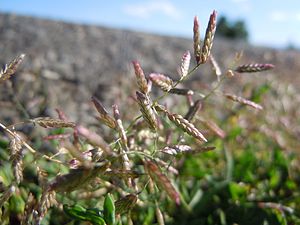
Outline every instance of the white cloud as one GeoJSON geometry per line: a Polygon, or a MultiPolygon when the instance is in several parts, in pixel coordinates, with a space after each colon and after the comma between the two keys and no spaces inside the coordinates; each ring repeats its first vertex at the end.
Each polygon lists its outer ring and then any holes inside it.
{"type": "Polygon", "coordinates": [[[270,17],[271,20],[275,22],[284,22],[288,20],[290,16],[291,15],[287,15],[289,14],[283,11],[273,11],[275,12],[271,12],[269,17],[270,17]]]}
{"type": "Polygon", "coordinates": [[[294,12],[278,11],[274,11],[269,14],[269,19],[273,21],[274,22],[284,22],[291,21],[295,20],[300,21],[300,12],[294,12]]]}
{"type": "Polygon", "coordinates": [[[231,0],[231,3],[234,4],[234,7],[239,7],[236,9],[242,13],[247,13],[253,10],[252,3],[248,0],[231,0]]]}
{"type": "Polygon", "coordinates": [[[145,19],[149,18],[155,14],[161,14],[165,16],[167,16],[174,19],[178,19],[181,17],[181,13],[171,2],[167,1],[162,1],[154,0],[156,1],[151,1],[138,3],[133,5],[126,5],[124,8],[124,12],[132,16],[145,19]]]}

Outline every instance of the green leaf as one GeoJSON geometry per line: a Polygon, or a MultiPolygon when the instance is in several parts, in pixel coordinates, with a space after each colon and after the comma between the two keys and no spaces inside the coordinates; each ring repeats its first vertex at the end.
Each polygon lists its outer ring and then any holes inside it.
{"type": "Polygon", "coordinates": [[[101,216],[97,215],[95,215],[95,211],[91,211],[87,210],[86,213],[86,220],[89,221],[95,225],[106,225],[105,221],[101,216]]]}
{"type": "Polygon", "coordinates": [[[86,210],[85,208],[77,204],[76,204],[72,206],[64,205],[63,204],[63,209],[65,213],[69,216],[74,219],[81,220],[86,220],[86,213],[85,215],[86,210]]]}
{"type": "Polygon", "coordinates": [[[87,213],[102,217],[104,216],[103,213],[104,212],[97,208],[89,208],[87,209],[86,210],[87,213]]]}
{"type": "Polygon", "coordinates": [[[19,213],[23,213],[25,207],[25,203],[23,199],[20,194],[13,194],[10,199],[9,201],[10,203],[10,209],[12,212],[19,213]]]}
{"type": "Polygon", "coordinates": [[[95,225],[104,225],[106,224],[104,220],[101,216],[101,214],[100,210],[90,209],[86,209],[83,207],[77,204],[76,204],[73,206],[64,205],[63,208],[64,212],[72,218],[78,220],[88,221],[95,225]]]}
{"type": "Polygon", "coordinates": [[[245,199],[247,194],[247,189],[246,189],[247,187],[243,185],[233,182],[232,181],[229,185],[229,189],[231,194],[232,199],[235,200],[240,200],[240,201],[245,199]]]}
{"type": "Polygon", "coordinates": [[[115,223],[115,207],[114,202],[110,194],[107,194],[104,201],[104,218],[107,224],[110,225],[114,225],[115,223]]]}

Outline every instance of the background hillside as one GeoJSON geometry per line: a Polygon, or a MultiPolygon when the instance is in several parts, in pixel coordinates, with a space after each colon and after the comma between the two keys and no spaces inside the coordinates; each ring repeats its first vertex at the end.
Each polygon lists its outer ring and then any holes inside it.
{"type": "MultiPolygon", "coordinates": [[[[23,102],[31,102],[33,115],[42,113],[51,114],[56,107],[61,107],[74,119],[81,120],[90,107],[87,102],[93,94],[106,101],[113,103],[112,88],[131,79],[134,73],[131,68],[131,61],[136,59],[140,62],[146,72],[159,72],[166,73],[173,77],[177,77],[177,70],[181,56],[186,49],[192,51],[192,41],[188,39],[155,35],[125,30],[120,30],[94,26],[81,25],[6,14],[0,14],[0,62],[2,66],[20,53],[24,53],[27,55],[19,73],[15,78],[15,83],[21,86],[19,96],[23,102]],[[35,99],[34,96],[38,93],[43,93],[44,99],[35,99]],[[38,104],[43,105],[39,112],[35,111],[38,104]]],[[[214,41],[213,54],[223,69],[227,68],[233,60],[236,53],[242,51],[244,52],[241,63],[273,63],[277,67],[273,70],[272,79],[278,79],[285,82],[290,82],[299,87],[300,53],[294,50],[277,50],[268,48],[251,46],[245,43],[219,39],[214,41]]],[[[205,80],[213,77],[209,65],[204,65],[192,79],[205,80]]],[[[6,100],[7,94],[2,90],[0,103],[9,111],[9,104],[6,100]]],[[[4,110],[0,114],[7,116],[12,113],[4,110]]]]}

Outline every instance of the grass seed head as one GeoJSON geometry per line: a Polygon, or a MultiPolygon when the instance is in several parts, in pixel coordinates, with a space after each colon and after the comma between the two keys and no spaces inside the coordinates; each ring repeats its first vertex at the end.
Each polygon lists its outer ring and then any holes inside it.
{"type": "Polygon", "coordinates": [[[210,121],[204,120],[202,120],[202,121],[206,127],[210,130],[215,134],[221,138],[223,139],[227,136],[226,135],[225,131],[220,128],[215,122],[208,120],[210,121]]]}
{"type": "Polygon", "coordinates": [[[10,153],[10,160],[12,163],[13,169],[13,173],[17,183],[19,184],[23,179],[23,163],[22,158],[23,160],[22,141],[20,134],[19,136],[15,131],[15,134],[13,138],[11,140],[9,145],[10,153]]]}
{"type": "Polygon", "coordinates": [[[189,51],[186,51],[183,55],[181,60],[180,73],[181,79],[185,78],[188,74],[190,65],[191,55],[189,51]]]}
{"type": "Polygon", "coordinates": [[[225,97],[233,101],[235,101],[245,105],[247,105],[253,108],[260,110],[264,109],[263,108],[262,106],[256,103],[246,99],[239,96],[234,95],[230,94],[225,94],[225,97]]]}
{"type": "Polygon", "coordinates": [[[85,138],[86,138],[87,142],[94,146],[100,147],[103,151],[104,151],[105,155],[111,155],[113,154],[111,149],[107,143],[103,138],[103,137],[99,135],[95,132],[83,126],[80,125],[76,127],[76,131],[77,130],[79,135],[85,138]]]}
{"type": "Polygon", "coordinates": [[[83,168],[73,169],[68,173],[63,175],[57,176],[54,180],[49,183],[49,190],[52,190],[58,192],[70,192],[83,187],[88,184],[97,176],[105,172],[106,170],[110,165],[109,161],[105,161],[100,164],[95,166],[92,168],[83,168]]]}
{"type": "Polygon", "coordinates": [[[109,127],[113,129],[116,127],[115,121],[109,114],[102,104],[97,98],[93,96],[92,99],[92,101],[95,107],[99,114],[98,120],[99,120],[109,127]]]}
{"type": "Polygon", "coordinates": [[[220,75],[221,77],[222,73],[221,69],[219,65],[215,59],[212,54],[210,54],[209,59],[210,59],[209,61],[211,62],[212,68],[218,78],[219,81],[220,79],[220,75]]]}
{"type": "Polygon", "coordinates": [[[176,155],[183,152],[190,151],[193,149],[188,145],[175,145],[173,146],[167,146],[161,150],[164,153],[171,155],[176,155]]]}
{"type": "Polygon", "coordinates": [[[171,121],[179,128],[181,129],[190,135],[203,142],[207,142],[207,140],[199,130],[191,123],[186,119],[182,117],[182,116],[178,114],[172,113],[167,112],[167,115],[170,120],[171,121]]]}
{"type": "Polygon", "coordinates": [[[243,64],[245,65],[241,65],[236,68],[235,71],[241,73],[251,73],[264,71],[273,69],[274,67],[274,65],[272,64],[243,64]]]}
{"type": "Polygon", "coordinates": [[[213,41],[216,29],[216,18],[217,14],[215,10],[214,10],[212,14],[210,16],[209,22],[207,27],[205,36],[203,45],[201,50],[201,54],[200,59],[201,57],[201,62],[199,63],[203,64],[206,63],[207,60],[210,55],[211,49],[212,49],[213,41]]]}
{"type": "Polygon", "coordinates": [[[153,84],[157,85],[159,87],[164,91],[167,92],[171,89],[172,89],[173,85],[173,80],[167,76],[162,74],[156,73],[151,73],[149,76],[149,77],[153,84]]]}
{"type": "Polygon", "coordinates": [[[51,117],[39,117],[31,120],[34,124],[37,124],[45,128],[62,128],[69,127],[74,128],[76,126],[74,122],[68,122],[63,120],[50,118],[51,117]]]}
{"type": "Polygon", "coordinates": [[[148,86],[146,78],[142,69],[140,65],[137,61],[133,61],[132,64],[133,64],[136,77],[138,86],[140,91],[145,94],[149,93],[148,92],[148,86]]]}
{"type": "Polygon", "coordinates": [[[137,195],[133,194],[129,194],[124,197],[117,200],[114,204],[115,204],[116,214],[122,214],[127,212],[133,208],[137,201],[137,195]]]}
{"type": "Polygon", "coordinates": [[[192,121],[198,111],[201,109],[202,105],[201,100],[197,100],[189,109],[187,113],[187,114],[183,117],[189,121],[192,121]]]}
{"type": "Polygon", "coordinates": [[[157,164],[151,161],[144,161],[144,164],[152,180],[157,184],[159,188],[165,191],[166,191],[167,195],[178,205],[180,204],[180,196],[179,194],[174,187],[168,177],[164,174],[162,172],[157,164]]]}
{"type": "Polygon", "coordinates": [[[194,56],[197,64],[199,64],[201,59],[201,47],[200,36],[199,25],[199,21],[197,16],[195,16],[194,19],[193,34],[194,50],[194,56]]]}
{"type": "Polygon", "coordinates": [[[117,128],[118,129],[122,144],[127,147],[127,142],[128,142],[125,129],[124,129],[122,121],[120,115],[119,110],[117,105],[113,105],[113,109],[115,121],[117,128]]]}
{"type": "Polygon", "coordinates": [[[147,123],[151,130],[156,131],[158,124],[156,116],[154,111],[152,108],[152,103],[149,97],[138,91],[137,90],[136,94],[141,113],[142,113],[143,117],[147,123]]]}
{"type": "Polygon", "coordinates": [[[0,209],[1,209],[3,205],[13,194],[16,190],[16,187],[14,185],[10,185],[12,186],[8,187],[8,189],[5,189],[7,190],[3,192],[1,197],[0,200],[0,209]]]}
{"type": "Polygon", "coordinates": [[[0,83],[10,78],[16,71],[18,67],[19,67],[23,60],[25,56],[25,54],[22,54],[16,58],[11,62],[7,65],[5,65],[5,68],[0,70],[0,83]]]}

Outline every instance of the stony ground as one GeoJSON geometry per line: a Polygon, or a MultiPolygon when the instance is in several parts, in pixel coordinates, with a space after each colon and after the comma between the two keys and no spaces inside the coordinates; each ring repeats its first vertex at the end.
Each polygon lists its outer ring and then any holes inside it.
{"type": "MultiPolygon", "coordinates": [[[[84,120],[89,122],[88,116],[91,110],[90,96],[95,95],[110,104],[114,101],[114,94],[119,92],[120,85],[128,86],[133,76],[133,72],[130,64],[132,60],[138,59],[146,72],[160,72],[165,73],[173,77],[177,77],[177,68],[180,62],[181,55],[187,50],[192,51],[192,41],[188,39],[155,35],[123,30],[110,29],[102,27],[82,25],[4,14],[0,14],[0,62],[2,66],[21,53],[25,53],[27,56],[20,70],[13,80],[12,94],[7,92],[6,84],[1,85],[0,95],[1,119],[10,120],[15,115],[11,112],[15,105],[10,100],[13,95],[18,97],[21,102],[25,105],[31,116],[44,115],[54,115],[54,108],[62,108],[73,119],[79,121],[84,120]]],[[[278,50],[260,47],[254,47],[247,44],[218,39],[214,43],[213,54],[223,69],[230,65],[236,52],[245,51],[241,63],[272,63],[276,65],[271,79],[278,79],[291,83],[300,88],[300,52],[295,50],[278,50]]],[[[213,77],[209,64],[205,66],[193,76],[193,80],[208,80],[213,77]]],[[[129,87],[128,92],[133,91],[129,87]]]]}

